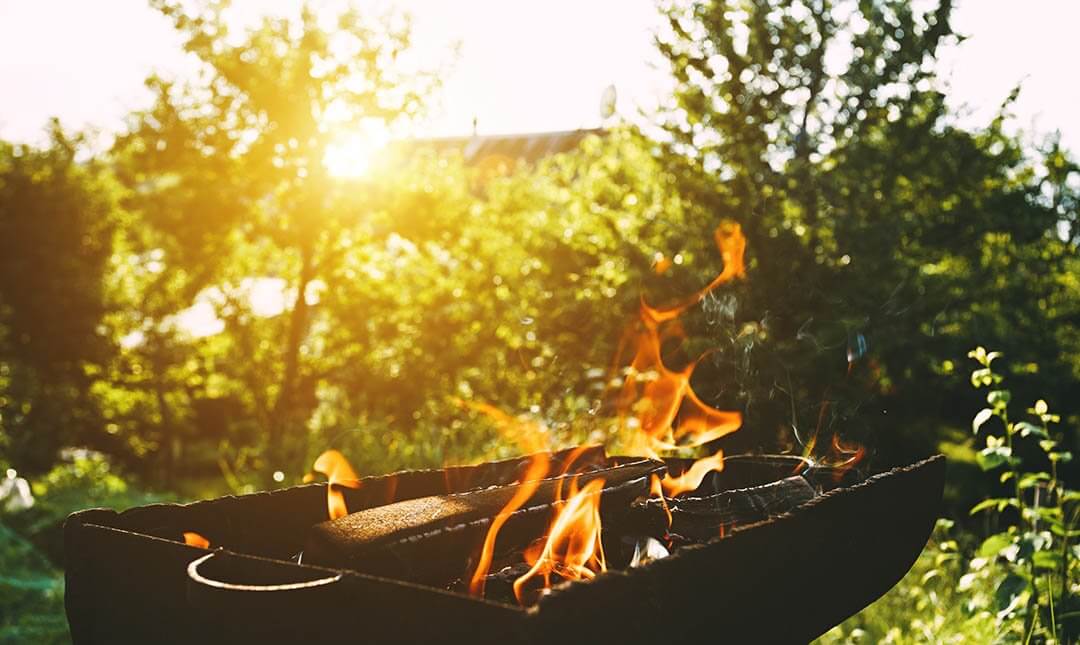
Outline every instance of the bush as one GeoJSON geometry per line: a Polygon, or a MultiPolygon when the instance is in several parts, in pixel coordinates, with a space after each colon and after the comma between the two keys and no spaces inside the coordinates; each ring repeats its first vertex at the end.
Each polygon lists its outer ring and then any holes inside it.
{"type": "Polygon", "coordinates": [[[997,483],[1009,493],[989,496],[971,508],[971,514],[992,513],[991,532],[980,539],[974,533],[951,538],[954,522],[941,519],[930,543],[906,578],[880,600],[823,636],[820,643],[899,643],[932,642],[1074,643],[1080,634],[1080,545],[1076,544],[1080,494],[1068,488],[1057,467],[1071,459],[1062,433],[1051,431],[1061,420],[1041,398],[1026,410],[1031,421],[1013,421],[1009,413],[1010,391],[1003,388],[1004,376],[991,365],[1001,354],[978,347],[968,355],[980,364],[971,374],[972,386],[991,388],[986,398],[987,406],[975,415],[971,429],[984,437],[985,445],[976,456],[982,470],[997,474],[997,483]]]}
{"type": "Polygon", "coordinates": [[[124,479],[113,471],[109,461],[100,453],[84,450],[65,450],[63,462],[32,484],[34,503],[27,509],[0,514],[0,643],[63,643],[69,640],[64,610],[63,549],[63,522],[70,513],[86,508],[101,506],[121,509],[162,500],[160,496],[152,495],[130,487],[124,479]]]}

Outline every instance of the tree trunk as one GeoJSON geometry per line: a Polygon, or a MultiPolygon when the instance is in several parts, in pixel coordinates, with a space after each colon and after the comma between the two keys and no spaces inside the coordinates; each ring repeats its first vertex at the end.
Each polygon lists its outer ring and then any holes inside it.
{"type": "Polygon", "coordinates": [[[307,333],[309,306],[305,297],[307,287],[314,277],[313,251],[310,243],[300,245],[301,267],[295,297],[290,313],[288,336],[283,357],[284,367],[277,400],[271,413],[268,455],[270,459],[268,473],[277,470],[289,471],[304,467],[298,463],[306,451],[306,433],[300,447],[291,441],[290,433],[299,429],[303,422],[296,407],[296,390],[299,377],[300,347],[307,333]]]}

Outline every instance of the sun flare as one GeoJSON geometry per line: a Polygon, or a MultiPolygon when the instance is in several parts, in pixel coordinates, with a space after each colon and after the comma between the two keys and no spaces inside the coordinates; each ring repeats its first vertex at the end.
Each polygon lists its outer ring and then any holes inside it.
{"type": "Polygon", "coordinates": [[[370,129],[364,132],[345,132],[338,136],[326,147],[323,162],[327,170],[332,176],[343,179],[358,179],[368,174],[377,158],[390,139],[385,131],[370,129]]]}

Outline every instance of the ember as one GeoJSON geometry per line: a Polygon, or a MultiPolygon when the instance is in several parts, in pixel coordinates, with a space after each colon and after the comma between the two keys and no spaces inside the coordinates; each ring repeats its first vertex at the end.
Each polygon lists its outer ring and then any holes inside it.
{"type": "Polygon", "coordinates": [[[184,542],[188,545],[206,549],[210,547],[210,542],[201,535],[195,532],[185,531],[183,534],[184,542]]]}

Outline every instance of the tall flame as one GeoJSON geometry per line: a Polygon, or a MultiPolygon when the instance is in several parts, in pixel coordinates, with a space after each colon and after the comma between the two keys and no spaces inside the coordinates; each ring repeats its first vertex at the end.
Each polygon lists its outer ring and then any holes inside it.
{"type": "MultiPolygon", "coordinates": [[[[737,223],[725,223],[716,229],[715,238],[725,265],[721,273],[707,286],[673,306],[658,309],[641,300],[638,328],[625,334],[614,364],[619,367],[622,350],[632,342],[635,353],[626,371],[626,377],[616,399],[624,425],[635,430],[630,452],[653,457],[673,448],[699,446],[739,429],[742,416],[737,412],[719,410],[705,404],[689,384],[700,357],[679,370],[668,368],[662,356],[663,342],[673,339],[681,341],[685,335],[677,319],[684,311],[697,304],[711,290],[745,274],[744,256],[745,240],[737,223]]],[[[561,484],[555,499],[557,510],[545,540],[526,548],[524,555],[531,568],[513,584],[519,602],[524,602],[524,590],[529,581],[540,576],[545,587],[550,586],[553,573],[564,579],[588,579],[607,569],[601,540],[600,499],[604,481],[596,478],[579,490],[576,477],[564,503],[561,484]]],[[[479,596],[484,590],[484,582],[491,565],[496,537],[508,517],[525,503],[539,485],[528,481],[545,476],[550,467],[546,457],[535,457],[515,496],[492,522],[482,547],[479,562],[470,580],[470,592],[479,596]]],[[[663,494],[674,495],[697,488],[708,473],[723,468],[722,451],[698,461],[680,477],[653,478],[650,482],[651,491],[661,499],[670,526],[671,516],[663,494]]],[[[537,451],[535,426],[522,429],[522,422],[487,404],[458,401],[493,418],[501,429],[514,429],[515,439],[534,442],[529,448],[537,451]]],[[[566,475],[576,455],[572,455],[560,475],[566,475]]]]}
{"type": "Polygon", "coordinates": [[[492,521],[483,544],[479,561],[470,581],[469,590],[472,595],[482,596],[485,588],[485,581],[492,562],[497,535],[509,517],[526,503],[535,492],[549,468],[549,459],[546,453],[538,453],[531,459],[525,475],[514,496],[492,521]]]}
{"type": "Polygon", "coordinates": [[[360,479],[352,468],[348,461],[339,451],[331,449],[324,452],[314,461],[313,470],[323,474],[328,477],[327,493],[328,515],[331,520],[339,518],[349,514],[343,492],[337,487],[342,486],[356,489],[360,487],[360,479]]]}
{"type": "Polygon", "coordinates": [[[517,579],[513,585],[515,596],[521,604],[525,602],[525,589],[529,581],[537,576],[543,576],[543,588],[551,587],[551,575],[555,574],[566,580],[590,579],[607,569],[601,537],[600,501],[605,480],[599,478],[591,480],[578,491],[576,478],[571,484],[570,495],[551,526],[546,542],[529,571],[517,579]]]}
{"type": "MultiPolygon", "coordinates": [[[[624,425],[631,426],[635,433],[631,443],[631,452],[657,458],[661,452],[679,447],[698,447],[741,428],[742,418],[740,412],[719,410],[704,403],[690,384],[693,371],[704,355],[698,357],[679,370],[670,369],[663,360],[662,349],[665,342],[673,339],[681,342],[686,335],[678,321],[680,315],[720,285],[745,276],[744,256],[746,241],[738,224],[726,221],[715,230],[715,240],[725,263],[722,272],[705,287],[674,305],[664,308],[650,306],[642,298],[637,330],[629,335],[636,348],[617,399],[624,425]]],[[[722,451],[697,463],[682,477],[665,476],[664,489],[671,496],[696,488],[708,473],[723,468],[722,451]]]]}
{"type": "MultiPolygon", "coordinates": [[[[704,403],[690,384],[692,373],[704,354],[678,370],[668,367],[661,352],[665,341],[681,341],[686,337],[678,317],[718,286],[745,275],[744,254],[746,241],[738,224],[726,221],[716,229],[715,238],[724,263],[722,272],[705,287],[670,307],[652,307],[642,298],[637,325],[624,335],[615,359],[615,368],[621,367],[623,350],[632,346],[634,354],[625,370],[625,377],[615,399],[624,428],[633,431],[628,452],[654,458],[671,449],[701,446],[741,428],[742,418],[740,412],[719,410],[704,403]]],[[[531,569],[513,583],[516,598],[523,603],[529,582],[540,576],[546,589],[551,585],[553,574],[564,580],[590,579],[607,568],[601,537],[600,501],[605,480],[595,478],[579,489],[576,477],[564,502],[561,486],[554,502],[557,509],[545,538],[524,549],[524,556],[531,569]]],[[[533,458],[515,496],[493,520],[482,547],[479,562],[470,580],[470,592],[480,596],[492,561],[496,537],[508,517],[526,502],[551,467],[546,456],[533,458]]],[[[651,494],[660,497],[670,527],[671,517],[665,498],[698,488],[707,473],[723,469],[723,452],[698,460],[681,476],[650,479],[651,494]]],[[[532,453],[542,449],[540,427],[520,421],[487,404],[458,401],[493,418],[502,430],[514,430],[513,436],[532,453]]],[[[657,271],[667,270],[658,257],[657,271]]],[[[569,462],[560,474],[569,473],[569,462]]]]}
{"type": "MultiPolygon", "coordinates": [[[[492,521],[483,543],[477,565],[470,579],[469,590],[472,595],[483,596],[486,578],[492,563],[497,536],[502,527],[510,516],[519,509],[531,498],[550,469],[550,456],[544,451],[544,428],[536,423],[515,418],[487,403],[456,400],[459,405],[469,407],[486,415],[493,420],[501,431],[519,442],[526,452],[534,453],[513,497],[492,521]]],[[[563,472],[566,472],[585,448],[571,454],[563,472]]]]}

